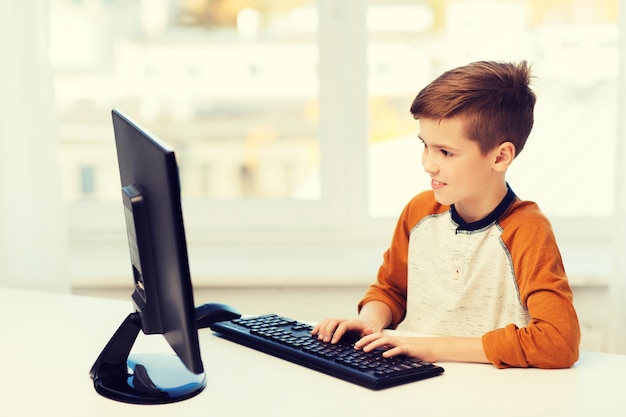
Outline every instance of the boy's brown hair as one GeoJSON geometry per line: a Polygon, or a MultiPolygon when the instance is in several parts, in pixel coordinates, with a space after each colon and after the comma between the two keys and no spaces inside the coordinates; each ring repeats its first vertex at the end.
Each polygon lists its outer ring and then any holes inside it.
{"type": "Polygon", "coordinates": [[[468,138],[478,143],[482,153],[486,153],[504,142],[510,142],[514,144],[517,156],[521,151],[532,129],[534,118],[533,114],[536,97],[530,86],[530,67],[525,60],[517,64],[489,61],[479,61],[468,65],[447,71],[421,90],[412,103],[410,110],[416,120],[421,117],[439,120],[459,116],[464,119],[468,138]]]}

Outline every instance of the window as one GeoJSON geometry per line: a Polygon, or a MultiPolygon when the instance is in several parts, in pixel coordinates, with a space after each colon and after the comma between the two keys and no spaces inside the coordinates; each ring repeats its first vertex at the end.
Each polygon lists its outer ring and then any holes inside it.
{"type": "Polygon", "coordinates": [[[411,196],[429,185],[422,170],[416,123],[407,110],[419,90],[444,70],[477,59],[528,60],[533,63],[538,97],[535,127],[526,148],[510,172],[510,184],[521,197],[537,201],[552,220],[569,266],[581,276],[602,276],[610,266],[604,246],[610,239],[609,221],[614,212],[614,151],[617,132],[617,1],[542,2],[514,0],[382,1],[311,0],[269,1],[116,0],[110,1],[51,0],[51,58],[53,62],[61,164],[70,221],[71,252],[83,261],[72,264],[74,283],[94,283],[99,279],[125,283],[128,269],[110,110],[117,107],[175,148],[182,175],[183,203],[192,271],[196,283],[321,283],[366,283],[374,276],[400,211],[411,196]],[[572,161],[582,161],[593,169],[572,169],[572,161]],[[82,186],[76,188],[76,172],[88,166],[81,174],[82,186]],[[107,265],[93,272],[93,263],[107,265]]]}
{"type": "MultiPolygon", "coordinates": [[[[319,201],[319,142],[317,137],[318,91],[315,4],[301,0],[280,8],[265,1],[263,11],[249,7],[231,6],[224,2],[175,1],[160,0],[151,2],[129,1],[97,2],[58,0],[52,2],[52,57],[55,68],[56,103],[63,153],[93,158],[98,149],[111,148],[110,111],[112,106],[118,108],[174,146],[177,151],[185,197],[229,201],[246,198],[319,201]],[[211,165],[210,177],[203,169],[211,165]]],[[[118,199],[118,193],[106,186],[90,191],[89,195],[103,200],[118,199]]],[[[115,160],[109,152],[102,152],[99,160],[101,167],[114,166],[115,160]]]]}

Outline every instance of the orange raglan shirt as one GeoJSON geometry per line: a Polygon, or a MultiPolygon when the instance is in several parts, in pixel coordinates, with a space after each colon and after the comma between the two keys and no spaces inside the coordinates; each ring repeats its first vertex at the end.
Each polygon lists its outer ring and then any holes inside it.
{"type": "Polygon", "coordinates": [[[376,280],[370,287],[358,307],[374,299],[386,303],[392,311],[392,329],[402,323],[403,330],[436,335],[481,337],[486,356],[497,367],[567,368],[578,360],[580,337],[579,322],[572,302],[573,296],[550,223],[535,203],[519,200],[510,188],[507,195],[496,209],[484,219],[468,224],[461,219],[452,206],[441,205],[435,200],[433,191],[423,192],[412,199],[401,213],[389,248],[386,252],[376,280]]]}

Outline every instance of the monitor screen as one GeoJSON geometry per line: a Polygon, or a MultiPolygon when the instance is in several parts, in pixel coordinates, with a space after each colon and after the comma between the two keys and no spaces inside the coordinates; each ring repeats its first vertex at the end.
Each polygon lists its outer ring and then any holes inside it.
{"type": "Polygon", "coordinates": [[[115,108],[112,112],[114,133],[121,181],[122,197],[130,255],[131,270],[134,289],[131,296],[135,312],[129,316],[101,354],[91,372],[97,390],[103,395],[121,401],[137,403],[154,403],[169,402],[187,398],[202,390],[206,382],[200,352],[181,203],[181,190],[177,163],[172,149],[115,108]],[[174,351],[173,359],[163,355],[144,357],[128,356],[140,329],[145,334],[162,334],[174,351]],[[171,368],[178,362],[184,365],[180,375],[172,376],[171,368]],[[103,366],[119,369],[102,371],[103,366]],[[156,382],[156,375],[165,380],[156,382]],[[156,368],[154,373],[150,375],[150,368],[156,368]],[[166,380],[169,374],[172,381],[166,380]]]}
{"type": "Polygon", "coordinates": [[[112,114],[125,214],[133,277],[134,289],[132,297],[136,310],[140,315],[143,332],[147,334],[162,334],[192,373],[201,373],[203,369],[199,351],[192,290],[180,197],[180,182],[174,151],[165,144],[114,109],[112,114]]]}

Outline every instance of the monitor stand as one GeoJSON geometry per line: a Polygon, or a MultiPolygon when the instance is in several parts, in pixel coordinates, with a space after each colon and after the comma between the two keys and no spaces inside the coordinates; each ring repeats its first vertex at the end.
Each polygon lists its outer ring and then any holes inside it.
{"type": "Polygon", "coordinates": [[[118,401],[137,404],[162,404],[180,401],[193,397],[202,391],[206,385],[205,373],[195,374],[189,371],[178,356],[170,354],[154,353],[131,354],[130,352],[141,329],[141,321],[138,313],[131,313],[120,326],[100,354],[90,371],[96,391],[103,396],[118,401]]]}

